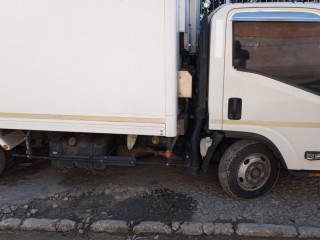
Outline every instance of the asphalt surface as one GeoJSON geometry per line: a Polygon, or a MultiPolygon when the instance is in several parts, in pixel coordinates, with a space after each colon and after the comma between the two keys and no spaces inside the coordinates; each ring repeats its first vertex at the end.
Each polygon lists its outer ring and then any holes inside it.
{"type": "Polygon", "coordinates": [[[3,219],[10,217],[16,217],[23,220],[29,217],[59,219],[65,218],[84,223],[85,225],[101,219],[111,219],[124,220],[133,225],[142,221],[159,221],[169,224],[173,221],[220,222],[228,222],[233,224],[244,223],[266,223],[291,225],[296,227],[303,226],[320,227],[320,183],[318,178],[294,177],[283,171],[275,188],[266,196],[252,200],[236,200],[225,194],[219,184],[216,165],[211,166],[210,170],[207,174],[196,177],[189,176],[183,168],[170,168],[157,166],[109,167],[105,170],[65,169],[57,169],[53,167],[46,161],[38,161],[31,164],[19,165],[2,176],[0,180],[0,193],[1,215],[3,219]]]}

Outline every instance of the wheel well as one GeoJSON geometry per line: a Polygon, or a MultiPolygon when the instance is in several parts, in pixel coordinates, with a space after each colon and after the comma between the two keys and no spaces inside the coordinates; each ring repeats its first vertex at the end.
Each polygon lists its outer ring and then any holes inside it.
{"type": "Polygon", "coordinates": [[[281,164],[282,167],[286,169],[288,169],[283,157],[279,150],[273,142],[269,139],[261,135],[252,133],[242,132],[229,131],[225,131],[224,133],[225,137],[225,142],[230,142],[231,144],[236,141],[242,139],[254,140],[259,142],[265,145],[273,152],[274,156],[278,159],[281,164]]]}

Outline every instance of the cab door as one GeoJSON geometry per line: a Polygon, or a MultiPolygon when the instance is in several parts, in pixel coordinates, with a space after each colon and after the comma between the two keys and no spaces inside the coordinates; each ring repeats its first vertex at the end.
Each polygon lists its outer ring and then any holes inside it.
{"type": "Polygon", "coordinates": [[[320,143],[319,139],[320,133],[320,13],[318,9],[292,8],[245,8],[233,10],[229,14],[227,22],[223,108],[223,130],[259,135],[273,142],[282,155],[288,168],[294,170],[320,170],[320,143]]]}

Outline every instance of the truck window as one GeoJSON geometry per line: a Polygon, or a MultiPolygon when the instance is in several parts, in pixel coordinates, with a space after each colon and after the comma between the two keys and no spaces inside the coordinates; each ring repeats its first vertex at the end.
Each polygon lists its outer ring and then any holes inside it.
{"type": "Polygon", "coordinates": [[[277,80],[299,87],[316,94],[320,96],[320,22],[235,22],[233,24],[233,64],[234,68],[240,71],[246,71],[264,75],[277,80]]]}

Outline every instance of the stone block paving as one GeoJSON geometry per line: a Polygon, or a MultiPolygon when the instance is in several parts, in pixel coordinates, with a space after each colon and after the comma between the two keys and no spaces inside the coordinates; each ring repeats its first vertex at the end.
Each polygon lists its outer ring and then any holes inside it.
{"type": "Polygon", "coordinates": [[[115,220],[101,220],[92,224],[90,228],[93,232],[99,233],[103,233],[103,232],[107,233],[128,234],[129,232],[129,228],[126,222],[125,221],[115,220]]]}
{"type": "Polygon", "coordinates": [[[22,222],[20,219],[12,218],[7,218],[9,219],[5,219],[0,222],[0,230],[5,231],[16,231],[20,229],[20,226],[22,222]]]}
{"type": "Polygon", "coordinates": [[[133,227],[133,234],[154,234],[171,235],[172,233],[172,229],[168,226],[163,223],[159,222],[149,221],[145,222],[143,222],[133,227]]]}
{"type": "Polygon", "coordinates": [[[56,231],[56,226],[55,228],[56,222],[56,221],[48,219],[43,219],[27,218],[23,223],[20,228],[23,231],[47,231],[52,232],[56,231]]]}
{"type": "Polygon", "coordinates": [[[320,239],[320,228],[306,227],[299,227],[298,230],[300,239],[301,238],[313,238],[320,239]]]}
{"type": "Polygon", "coordinates": [[[242,223],[237,226],[237,228],[236,232],[239,236],[254,237],[276,237],[281,238],[279,237],[285,238],[294,237],[298,236],[296,228],[292,226],[283,225],[265,224],[248,224],[242,223]]]}
{"type": "Polygon", "coordinates": [[[225,236],[229,236],[233,234],[234,233],[233,226],[232,224],[228,223],[203,223],[203,233],[207,235],[225,236]]]}
{"type": "MultiPolygon", "coordinates": [[[[242,223],[233,226],[231,223],[210,223],[186,222],[181,224],[176,222],[169,226],[165,225],[164,223],[151,221],[142,222],[134,226],[131,226],[123,221],[101,220],[93,223],[88,230],[97,233],[118,234],[135,235],[146,235],[150,234],[155,235],[170,235],[205,236],[233,236],[259,238],[274,238],[279,239],[290,238],[313,239],[319,239],[320,235],[320,228],[308,227],[302,227],[296,228],[293,226],[285,225],[242,223]]],[[[0,230],[7,231],[20,231],[55,232],[68,232],[75,231],[77,227],[76,223],[70,220],[65,219],[61,220],[39,219],[29,218],[22,222],[20,219],[13,219],[11,218],[0,221],[0,230]]],[[[82,235],[84,233],[79,231],[82,235]]]]}

